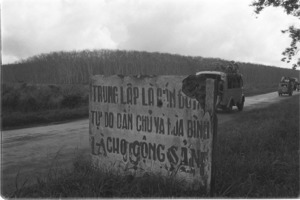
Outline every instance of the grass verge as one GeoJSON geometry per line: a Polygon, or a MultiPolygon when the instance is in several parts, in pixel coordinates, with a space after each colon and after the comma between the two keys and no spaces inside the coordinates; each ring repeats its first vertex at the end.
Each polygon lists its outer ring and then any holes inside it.
{"type": "Polygon", "coordinates": [[[217,172],[216,173],[216,196],[225,197],[254,197],[260,198],[297,197],[299,194],[299,94],[280,103],[272,105],[266,108],[254,110],[242,113],[234,120],[219,127],[218,136],[218,153],[216,159],[217,172]]]}
{"type": "MultiPolygon", "coordinates": [[[[238,197],[259,198],[287,198],[298,197],[299,193],[299,95],[298,95],[283,101],[279,104],[274,104],[267,108],[241,113],[235,120],[225,123],[218,127],[218,137],[216,153],[216,179],[214,197],[238,197]]],[[[10,197],[34,198],[32,197],[46,198],[79,197],[125,197],[132,198],[139,197],[198,197],[198,193],[194,191],[190,191],[183,188],[185,182],[172,178],[166,178],[151,174],[147,174],[143,177],[135,178],[132,176],[123,176],[107,171],[98,171],[92,168],[89,161],[80,157],[74,161],[74,168],[69,171],[62,171],[59,176],[50,176],[45,179],[39,179],[37,184],[19,189],[10,197]]]]}

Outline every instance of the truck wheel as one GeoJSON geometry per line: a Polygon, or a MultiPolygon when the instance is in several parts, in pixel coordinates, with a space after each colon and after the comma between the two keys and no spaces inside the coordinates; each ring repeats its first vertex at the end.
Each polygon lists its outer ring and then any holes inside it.
{"type": "Polygon", "coordinates": [[[227,112],[230,112],[228,113],[232,112],[233,108],[233,103],[232,100],[227,108],[227,112]]]}
{"type": "Polygon", "coordinates": [[[244,106],[244,102],[243,100],[240,104],[238,101],[237,106],[238,110],[241,111],[242,111],[244,106]]]}

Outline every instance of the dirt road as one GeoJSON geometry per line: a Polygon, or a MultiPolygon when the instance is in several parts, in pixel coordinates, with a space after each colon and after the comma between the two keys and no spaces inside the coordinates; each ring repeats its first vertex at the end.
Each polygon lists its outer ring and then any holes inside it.
{"type": "MultiPolygon", "coordinates": [[[[286,95],[279,97],[277,92],[273,92],[271,93],[267,93],[265,94],[248,97],[246,97],[244,107],[244,111],[248,111],[254,109],[265,107],[266,107],[274,103],[282,101],[289,98],[289,97],[290,96],[286,95]]],[[[230,120],[234,117],[238,117],[237,116],[239,112],[236,107],[233,107],[234,110],[229,114],[225,112],[222,111],[218,112],[218,120],[219,124],[223,123],[230,120]]],[[[294,95],[299,95],[300,93],[300,92],[295,91],[293,94],[294,95]]]]}
{"type": "MultiPolygon", "coordinates": [[[[28,179],[29,183],[36,180],[36,177],[47,172],[55,164],[64,168],[72,165],[72,160],[77,153],[78,152],[82,152],[88,155],[89,150],[88,127],[88,119],[61,124],[37,127],[3,131],[2,134],[2,151],[1,155],[2,171],[1,169],[2,174],[1,178],[2,194],[13,191],[16,187],[15,183],[16,179],[21,183],[28,179]]],[[[246,98],[244,110],[249,110],[260,107],[264,107],[273,103],[281,101],[290,97],[288,96],[278,97],[277,92],[265,94],[246,98]]],[[[239,113],[235,107],[233,113],[229,114],[222,112],[218,114],[219,123],[223,123],[230,120],[239,113]]],[[[294,95],[299,95],[299,92],[295,92],[294,95]]]]}

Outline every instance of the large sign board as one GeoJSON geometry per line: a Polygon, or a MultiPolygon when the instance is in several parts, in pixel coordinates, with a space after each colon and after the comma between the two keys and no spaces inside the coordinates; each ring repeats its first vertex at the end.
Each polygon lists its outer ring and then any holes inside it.
{"type": "Polygon", "coordinates": [[[90,125],[90,140],[92,160],[94,165],[103,169],[113,169],[123,173],[132,173],[136,175],[141,175],[147,172],[152,172],[167,176],[174,176],[185,179],[188,187],[195,188],[205,188],[209,191],[212,174],[212,155],[214,136],[214,110],[212,109],[214,96],[214,82],[212,81],[206,85],[206,103],[207,107],[204,111],[198,101],[185,95],[182,90],[182,82],[185,76],[108,76],[96,75],[91,78],[90,87],[89,121],[90,125]]]}

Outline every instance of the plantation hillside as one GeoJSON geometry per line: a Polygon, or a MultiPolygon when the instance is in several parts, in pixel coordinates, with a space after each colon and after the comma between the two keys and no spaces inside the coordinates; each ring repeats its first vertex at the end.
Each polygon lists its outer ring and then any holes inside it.
{"type": "MultiPolygon", "coordinates": [[[[13,64],[3,65],[2,70],[3,83],[12,83],[21,82],[37,84],[88,84],[90,75],[95,74],[99,74],[110,75],[114,74],[131,75],[141,74],[148,75],[186,75],[193,74],[199,71],[208,70],[219,70],[221,65],[227,66],[230,61],[214,58],[208,58],[185,56],[180,55],[154,52],[154,53],[134,51],[108,50],[86,50],[82,51],[58,52],[37,55],[13,64]]],[[[287,69],[256,64],[237,62],[240,67],[240,71],[244,77],[245,87],[260,88],[264,87],[275,88],[282,76],[299,77],[299,70],[287,69]]]]}

